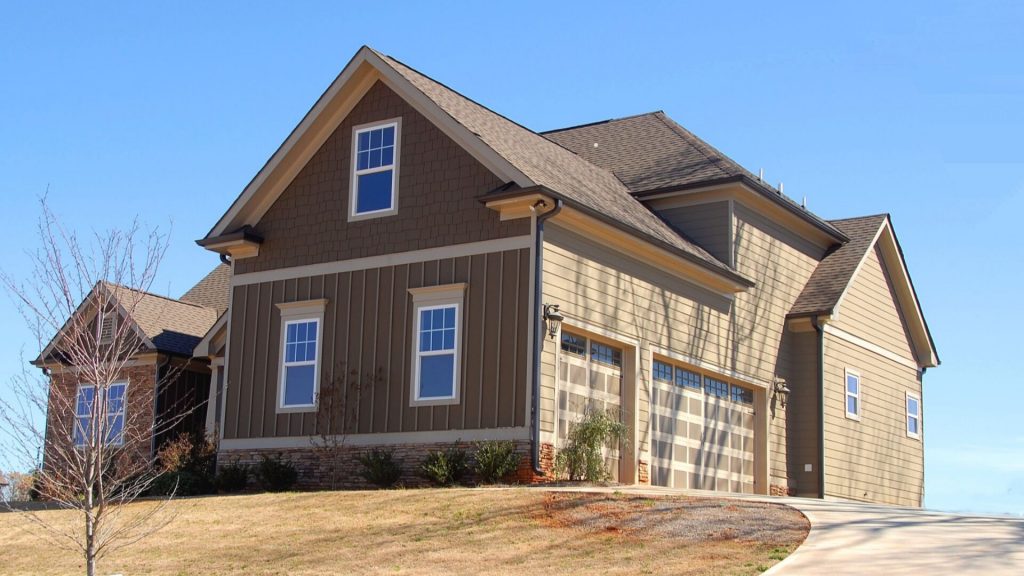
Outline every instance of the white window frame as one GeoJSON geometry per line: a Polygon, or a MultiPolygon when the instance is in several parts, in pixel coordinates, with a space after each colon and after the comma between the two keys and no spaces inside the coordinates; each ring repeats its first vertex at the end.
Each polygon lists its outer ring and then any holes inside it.
{"type": "Polygon", "coordinates": [[[313,412],[317,410],[319,395],[322,352],[324,336],[324,311],[327,303],[327,299],[312,300],[277,304],[281,317],[279,360],[278,390],[276,408],[276,413],[292,413],[313,412]],[[315,359],[313,361],[291,362],[286,362],[287,327],[292,324],[315,322],[317,327],[315,359]],[[285,404],[287,368],[293,366],[307,366],[314,365],[313,386],[313,402],[309,404],[285,404]]]}
{"type": "Polygon", "coordinates": [[[464,326],[463,317],[465,289],[467,285],[463,283],[408,289],[413,298],[413,333],[411,338],[412,358],[410,406],[458,405],[461,401],[461,382],[462,346],[464,326]],[[455,307],[455,324],[454,361],[452,392],[451,396],[422,398],[420,388],[420,357],[447,354],[450,351],[420,351],[421,312],[425,310],[443,309],[455,307]]]}
{"type": "Polygon", "coordinates": [[[861,421],[861,415],[863,411],[863,381],[859,372],[850,368],[846,368],[844,372],[843,391],[844,411],[846,418],[857,421],[861,421]],[[857,390],[856,394],[849,393],[848,381],[851,376],[857,379],[857,390]],[[857,412],[852,414],[849,410],[849,399],[852,395],[856,400],[857,412]]]}
{"type": "MultiPolygon", "coordinates": [[[[75,434],[79,427],[79,420],[85,417],[78,415],[78,400],[84,387],[93,389],[93,402],[102,401],[105,407],[99,415],[106,419],[118,415],[110,413],[106,393],[100,398],[98,387],[94,384],[86,383],[79,383],[76,387],[74,401],[74,420],[71,435],[72,442],[76,448],[82,448],[86,446],[85,442],[80,443],[75,441],[75,434]]],[[[122,426],[121,433],[116,442],[108,442],[104,441],[104,445],[118,447],[124,445],[124,436],[127,423],[128,380],[120,380],[108,384],[107,389],[117,386],[123,386],[124,390],[122,397],[122,408],[120,412],[122,419],[122,426]]],[[[90,429],[94,414],[90,413],[87,417],[90,421],[90,429]]],[[[83,430],[83,440],[86,436],[87,430],[83,430]]]]}
{"type": "Polygon", "coordinates": [[[401,146],[401,116],[383,121],[364,124],[353,127],[352,140],[351,169],[348,222],[383,217],[398,214],[398,196],[399,170],[401,146]],[[359,134],[388,127],[395,127],[394,154],[392,164],[388,166],[383,166],[361,170],[358,169],[358,140],[359,134]],[[358,186],[358,180],[359,176],[381,172],[387,170],[392,170],[391,193],[391,204],[389,208],[364,212],[357,212],[358,186]]]}
{"type": "Polygon", "coordinates": [[[906,416],[906,426],[905,426],[907,437],[920,440],[922,431],[922,405],[920,395],[906,390],[905,408],[906,416]],[[911,415],[909,408],[909,404],[911,397],[917,402],[917,414],[911,415]],[[913,434],[910,430],[910,421],[913,417],[917,423],[917,432],[913,434]]]}

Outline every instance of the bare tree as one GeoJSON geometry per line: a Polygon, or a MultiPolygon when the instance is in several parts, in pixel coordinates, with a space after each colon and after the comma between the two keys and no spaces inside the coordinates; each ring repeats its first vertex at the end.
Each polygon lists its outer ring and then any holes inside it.
{"type": "Polygon", "coordinates": [[[33,363],[43,370],[25,369],[11,381],[11,394],[0,398],[0,435],[7,435],[13,454],[26,468],[38,466],[33,487],[43,498],[80,513],[81,522],[69,525],[49,515],[31,511],[20,512],[45,536],[59,546],[84,556],[88,576],[95,575],[97,561],[114,551],[141,540],[167,524],[172,519],[166,508],[169,498],[144,506],[125,506],[147,492],[158,473],[153,462],[152,438],[175,422],[154,420],[152,405],[160,386],[175,376],[170,369],[155,387],[123,385],[147,340],[132,321],[137,307],[152,283],[167,246],[167,236],[156,229],[144,231],[135,220],[124,229],[93,233],[85,242],[59,222],[43,196],[38,228],[40,247],[30,256],[34,268],[29,276],[19,281],[3,271],[0,278],[36,339],[40,354],[33,363]],[[40,448],[44,459],[38,464],[40,448]]]}

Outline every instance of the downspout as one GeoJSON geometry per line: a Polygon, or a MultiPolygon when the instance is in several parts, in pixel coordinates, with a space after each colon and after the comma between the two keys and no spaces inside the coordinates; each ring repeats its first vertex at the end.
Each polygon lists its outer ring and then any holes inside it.
{"type": "MultiPolygon", "coordinates": [[[[564,205],[562,199],[557,199],[552,210],[536,216],[536,229],[534,241],[534,300],[533,329],[534,342],[532,374],[532,405],[531,409],[532,439],[532,464],[534,472],[542,477],[546,472],[540,468],[540,421],[539,417],[540,401],[540,377],[541,355],[544,339],[541,323],[543,305],[542,300],[542,291],[543,259],[542,255],[544,222],[558,214],[564,205]]],[[[541,199],[530,208],[536,214],[537,208],[547,204],[541,199]]]]}
{"type": "Polygon", "coordinates": [[[825,474],[824,470],[825,460],[824,432],[825,428],[824,417],[824,396],[825,392],[824,385],[824,331],[823,324],[816,314],[812,319],[812,324],[817,334],[817,379],[818,393],[817,397],[819,422],[818,423],[817,437],[819,453],[818,458],[818,498],[825,499],[825,474]]]}

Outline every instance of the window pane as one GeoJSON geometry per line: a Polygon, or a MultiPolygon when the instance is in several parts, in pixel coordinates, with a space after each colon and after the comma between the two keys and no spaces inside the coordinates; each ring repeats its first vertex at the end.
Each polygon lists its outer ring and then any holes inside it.
{"type": "Polygon", "coordinates": [[[655,361],[653,367],[653,379],[666,382],[671,382],[673,371],[672,366],[662,362],[655,361]]]}
{"type": "Polygon", "coordinates": [[[455,324],[455,307],[448,307],[443,310],[443,326],[446,328],[454,328],[455,324]]]}
{"type": "Polygon", "coordinates": [[[443,331],[431,331],[431,343],[430,350],[443,350],[443,331]]]}
{"type": "Polygon", "coordinates": [[[86,439],[90,425],[90,419],[87,417],[83,418],[76,418],[73,433],[73,437],[75,445],[81,445],[85,444],[86,439]]]}
{"type": "Polygon", "coordinates": [[[562,351],[579,356],[585,356],[586,350],[586,340],[584,337],[563,331],[561,337],[561,347],[562,351]]]}
{"type": "Polygon", "coordinates": [[[110,386],[107,393],[107,410],[108,414],[117,414],[122,412],[124,408],[124,398],[125,386],[121,384],[110,386]]]}
{"type": "Polygon", "coordinates": [[[675,370],[676,381],[676,385],[700,390],[702,387],[702,378],[700,374],[692,371],[677,367],[675,370]]]}
{"type": "Polygon", "coordinates": [[[386,170],[379,172],[358,176],[357,213],[391,209],[392,170],[386,170]]]}
{"type": "Polygon", "coordinates": [[[382,144],[382,129],[373,130],[369,133],[370,135],[370,148],[380,148],[382,144]]]}
{"type": "Polygon", "coordinates": [[[858,402],[856,397],[852,396],[847,396],[847,412],[851,414],[858,415],[858,402]]]}
{"type": "Polygon", "coordinates": [[[918,422],[916,418],[912,417],[908,419],[908,432],[912,434],[918,434],[918,422]]]}
{"type": "Polygon", "coordinates": [[[284,400],[284,406],[305,405],[309,405],[313,404],[314,387],[314,366],[310,365],[303,366],[291,366],[286,368],[286,376],[284,400]]]}
{"type": "Polygon", "coordinates": [[[908,413],[915,416],[919,414],[918,406],[918,402],[916,398],[908,397],[907,401],[908,407],[908,413]]]}
{"type": "Polygon", "coordinates": [[[394,144],[395,127],[391,126],[383,129],[383,140],[382,144],[385,146],[393,146],[394,144]]]}
{"type": "Polygon", "coordinates": [[[384,147],[381,152],[381,165],[385,166],[389,166],[393,164],[394,160],[394,147],[384,147]]]}
{"type": "Polygon", "coordinates": [[[853,394],[859,394],[859,377],[852,375],[847,375],[847,389],[848,393],[853,394]]]}
{"type": "Polygon", "coordinates": [[[358,150],[363,151],[368,149],[370,145],[370,132],[363,132],[358,135],[358,150]]]}
{"type": "Polygon", "coordinates": [[[729,395],[729,384],[725,382],[709,377],[704,377],[706,392],[711,395],[722,398],[727,398],[729,395]]]}
{"type": "Polygon", "coordinates": [[[747,404],[753,404],[753,391],[735,385],[731,387],[731,399],[736,402],[747,404]]]}
{"type": "Polygon", "coordinates": [[[377,149],[371,149],[369,153],[369,168],[376,168],[381,166],[381,151],[378,147],[377,149]]]}
{"type": "Polygon", "coordinates": [[[92,408],[92,404],[95,392],[95,388],[90,386],[91,387],[82,387],[79,389],[76,409],[76,415],[81,416],[87,416],[91,414],[92,408]]]}
{"type": "Polygon", "coordinates": [[[108,416],[107,421],[106,442],[109,444],[121,444],[123,441],[122,437],[124,422],[124,415],[122,414],[108,416]]]}
{"type": "Polygon", "coordinates": [[[360,152],[357,157],[357,170],[365,170],[369,168],[370,157],[369,152],[360,152]]]}
{"type": "Polygon", "coordinates": [[[420,357],[420,399],[447,397],[454,396],[454,354],[443,354],[434,356],[420,357]]]}
{"type": "Polygon", "coordinates": [[[307,325],[307,339],[310,341],[315,342],[317,337],[317,328],[318,322],[309,322],[307,325]]]}
{"type": "Polygon", "coordinates": [[[591,346],[591,356],[592,360],[616,366],[621,366],[621,352],[618,350],[606,345],[592,341],[591,346]]]}
{"type": "Polygon", "coordinates": [[[455,329],[449,329],[444,331],[443,345],[443,349],[449,350],[454,349],[455,345],[455,329]]]}

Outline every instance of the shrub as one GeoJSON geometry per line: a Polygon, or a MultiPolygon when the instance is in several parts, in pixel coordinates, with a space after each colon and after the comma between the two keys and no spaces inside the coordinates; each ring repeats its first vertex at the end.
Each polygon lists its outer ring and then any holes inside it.
{"type": "Polygon", "coordinates": [[[364,453],[357,457],[357,461],[364,467],[360,475],[369,482],[379,487],[386,488],[394,486],[401,477],[401,467],[393,458],[393,452],[389,450],[374,449],[369,452],[364,453]]]}
{"type": "Polygon", "coordinates": [[[289,490],[297,480],[298,474],[296,468],[291,462],[285,461],[279,458],[272,458],[264,455],[257,467],[256,475],[265,489],[271,492],[281,492],[289,490]]]}
{"type": "Polygon", "coordinates": [[[445,450],[429,452],[420,468],[421,475],[436,485],[441,486],[450,486],[458,483],[468,469],[467,456],[466,451],[460,448],[457,441],[454,446],[445,450]]]}
{"type": "Polygon", "coordinates": [[[183,433],[165,445],[159,451],[158,456],[161,473],[154,481],[150,488],[150,494],[165,495],[175,493],[183,496],[209,494],[215,492],[215,467],[216,447],[200,434],[183,433]]]}
{"type": "Polygon", "coordinates": [[[215,482],[217,489],[221,492],[230,493],[243,491],[247,485],[249,474],[249,466],[236,462],[224,465],[217,473],[215,482]]]}
{"type": "Polygon", "coordinates": [[[495,483],[512,473],[517,469],[519,462],[519,456],[515,449],[514,443],[510,441],[485,441],[475,444],[475,471],[481,482],[490,484],[495,483]]]}
{"type": "Polygon", "coordinates": [[[556,474],[567,476],[569,480],[597,481],[606,480],[610,475],[605,466],[602,448],[606,447],[610,448],[626,439],[627,435],[627,427],[607,411],[591,409],[587,409],[580,420],[571,426],[565,447],[558,452],[555,462],[556,474]]]}

